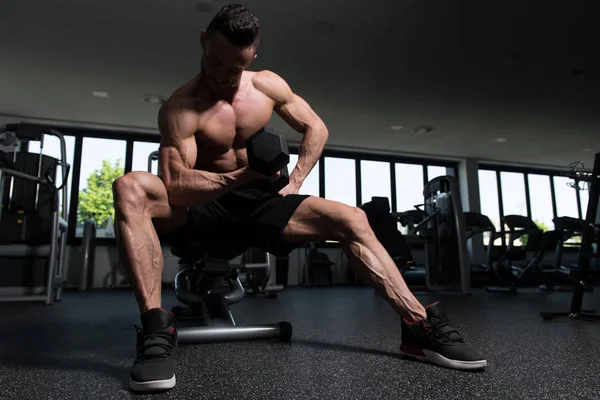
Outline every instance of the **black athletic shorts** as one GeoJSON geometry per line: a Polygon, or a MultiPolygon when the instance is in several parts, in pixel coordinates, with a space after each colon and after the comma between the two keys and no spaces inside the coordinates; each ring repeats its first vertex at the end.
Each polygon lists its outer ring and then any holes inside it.
{"type": "Polygon", "coordinates": [[[277,256],[286,256],[299,244],[283,243],[282,233],[298,206],[309,196],[305,195],[290,195],[283,197],[269,192],[270,181],[257,180],[233,190],[212,202],[194,207],[190,207],[187,221],[184,226],[167,234],[159,234],[160,242],[176,247],[191,243],[197,244],[209,254],[223,258],[233,258],[244,253],[249,247],[256,247],[277,256]]]}

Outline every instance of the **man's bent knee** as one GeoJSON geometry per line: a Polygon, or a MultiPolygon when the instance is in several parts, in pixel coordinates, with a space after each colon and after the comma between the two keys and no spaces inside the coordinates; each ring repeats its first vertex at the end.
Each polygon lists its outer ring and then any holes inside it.
{"type": "Polygon", "coordinates": [[[121,212],[132,209],[143,210],[145,207],[147,198],[147,194],[142,185],[137,181],[135,173],[129,173],[116,179],[113,184],[113,194],[115,207],[116,211],[121,212]]]}
{"type": "Polygon", "coordinates": [[[341,219],[343,239],[350,241],[364,239],[370,237],[373,233],[366,215],[364,211],[357,207],[347,207],[342,213],[342,219],[341,219]]]}

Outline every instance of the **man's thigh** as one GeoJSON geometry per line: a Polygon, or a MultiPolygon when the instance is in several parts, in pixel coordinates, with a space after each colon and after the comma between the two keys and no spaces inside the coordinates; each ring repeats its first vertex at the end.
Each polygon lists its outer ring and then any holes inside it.
{"type": "Polygon", "coordinates": [[[354,231],[358,231],[368,226],[368,221],[363,211],[359,208],[342,203],[318,197],[310,197],[299,205],[290,219],[283,232],[283,237],[286,242],[295,243],[303,243],[316,242],[330,240],[338,241],[348,237],[354,231]]]}
{"type": "Polygon", "coordinates": [[[251,246],[259,248],[273,254],[282,256],[288,254],[294,247],[284,240],[284,231],[295,213],[310,197],[305,195],[289,195],[285,197],[274,197],[267,202],[249,218],[243,221],[238,228],[239,232],[239,237],[244,237],[251,246]]]}
{"type": "Polygon", "coordinates": [[[154,226],[157,231],[167,232],[182,227],[187,218],[187,209],[177,208],[171,206],[165,186],[162,180],[157,176],[147,172],[135,171],[126,174],[116,179],[113,185],[113,191],[116,213],[118,219],[126,219],[129,213],[147,212],[152,219],[154,226]]]}

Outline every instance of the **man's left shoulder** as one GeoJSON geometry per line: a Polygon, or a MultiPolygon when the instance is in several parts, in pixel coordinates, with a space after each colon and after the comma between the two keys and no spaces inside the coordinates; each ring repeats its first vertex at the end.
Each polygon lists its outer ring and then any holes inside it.
{"type": "Polygon", "coordinates": [[[265,69],[264,70],[254,71],[250,72],[253,74],[253,78],[256,79],[256,78],[261,79],[282,79],[280,75],[271,70],[265,69]]]}
{"type": "Polygon", "coordinates": [[[254,84],[262,85],[266,85],[277,84],[285,83],[285,80],[281,76],[274,72],[270,70],[262,70],[258,71],[254,71],[250,73],[253,75],[249,76],[254,84]]]}
{"type": "Polygon", "coordinates": [[[253,86],[260,91],[277,102],[282,102],[289,98],[291,91],[287,83],[284,79],[274,72],[269,70],[261,70],[254,73],[252,77],[253,86]]]}

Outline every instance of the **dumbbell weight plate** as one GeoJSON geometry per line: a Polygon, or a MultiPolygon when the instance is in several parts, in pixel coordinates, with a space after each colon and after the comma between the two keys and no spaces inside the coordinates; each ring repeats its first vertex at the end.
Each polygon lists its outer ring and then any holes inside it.
{"type": "Polygon", "coordinates": [[[269,128],[262,128],[246,141],[246,145],[249,167],[255,171],[271,176],[279,171],[288,164],[290,159],[289,155],[289,151],[286,138],[284,133],[277,132],[269,128]]]}

